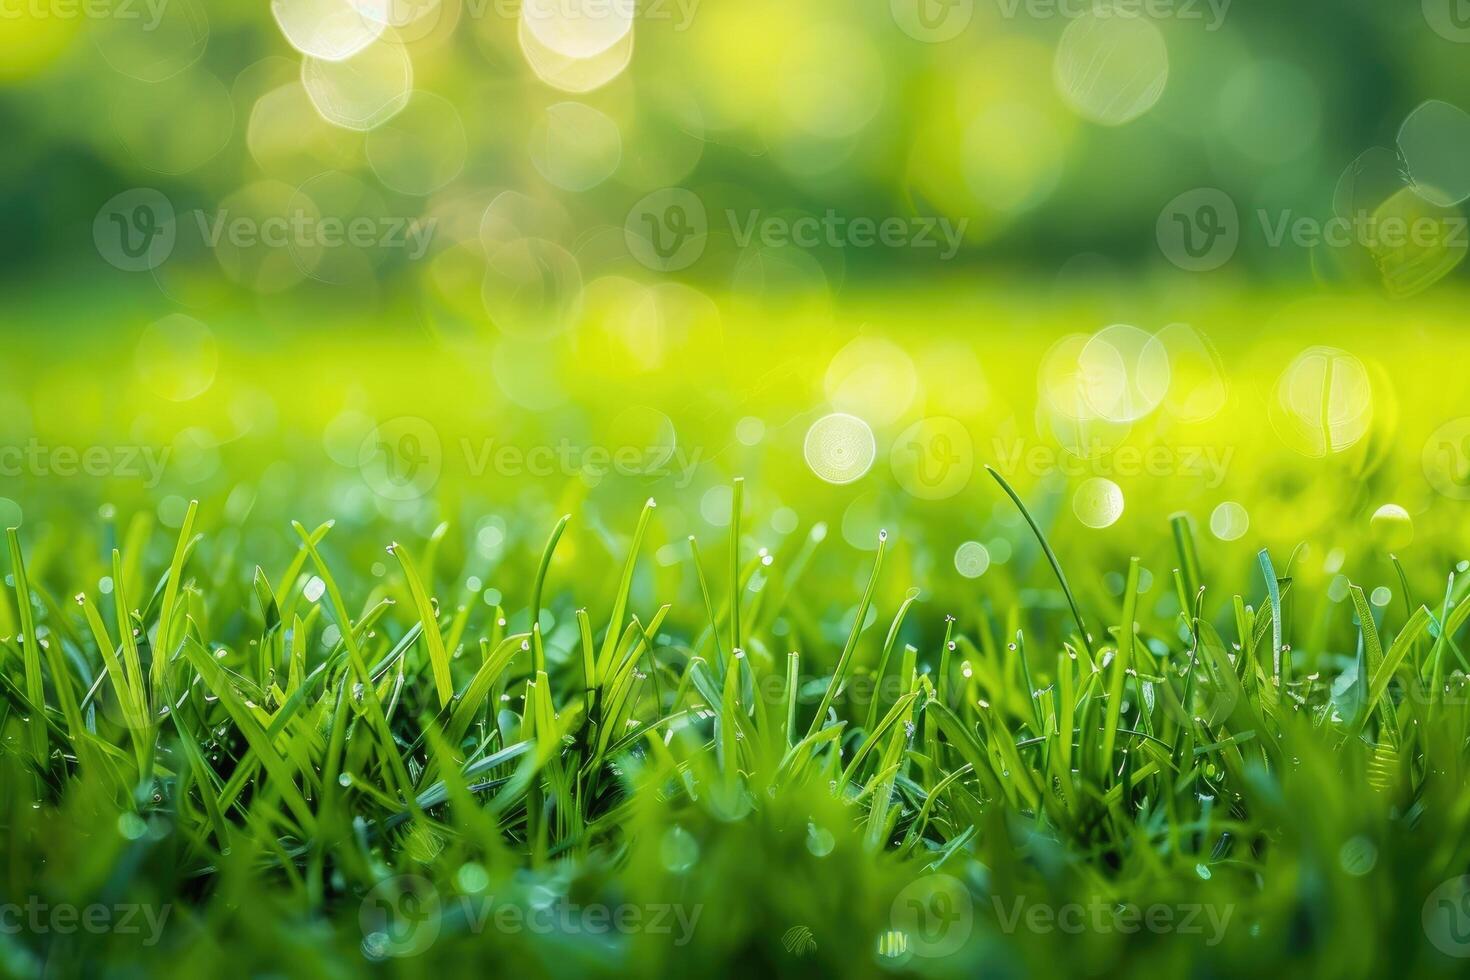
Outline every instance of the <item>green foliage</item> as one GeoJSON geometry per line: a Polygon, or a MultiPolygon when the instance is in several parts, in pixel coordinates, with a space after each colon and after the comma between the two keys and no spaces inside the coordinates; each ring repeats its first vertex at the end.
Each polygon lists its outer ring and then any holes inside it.
{"type": "Polygon", "coordinates": [[[508,633],[501,610],[440,603],[453,580],[438,526],[416,565],[399,542],[397,573],[374,578],[327,561],[341,532],[296,526],[300,549],[275,581],[190,513],[170,553],[113,553],[110,611],[79,594],[73,613],[51,599],[50,585],[70,583],[64,563],[27,574],[20,533],[10,532],[18,634],[3,638],[3,891],[19,904],[137,905],[163,921],[154,932],[30,930],[0,936],[10,972],[72,974],[103,955],[113,970],[351,972],[379,959],[406,973],[429,973],[473,958],[536,974],[804,972],[808,957],[835,972],[1205,971],[1241,975],[1279,964],[1332,976],[1451,970],[1417,921],[1433,889],[1466,870],[1470,712],[1455,637],[1466,621],[1465,585],[1453,576],[1440,614],[1419,606],[1406,620],[1372,606],[1355,585],[1349,607],[1299,595],[1270,569],[1263,595],[1212,596],[1187,522],[1174,521],[1179,604],[1140,603],[1140,560],[1130,560],[1119,605],[1092,613],[1118,627],[1093,638],[1040,524],[1002,480],[1036,535],[1066,596],[1041,617],[1018,608],[946,620],[938,643],[921,593],[905,592],[886,633],[876,630],[886,541],[880,541],[862,598],[843,614],[841,650],[800,629],[790,653],[770,629],[819,617],[792,580],[801,561],[752,553],[734,494],[726,607],[718,609],[702,569],[693,603],[639,613],[649,595],[637,584],[654,503],[636,519],[600,632],[573,599],[612,572],[578,560],[570,583],[552,558],[570,519],[558,522],[525,589],[529,629],[508,633]],[[541,931],[510,915],[597,905],[667,912],[688,928],[594,931],[577,918],[541,931]],[[1359,658],[1291,647],[1283,609],[1319,609],[1360,642],[1359,658]],[[949,950],[909,916],[915,889],[956,888],[968,915],[949,950]],[[1218,928],[1112,929],[1127,906],[1196,909],[1218,928]],[[1095,927],[1067,934],[1025,916],[1034,907],[1095,910],[1095,927]],[[130,588],[159,575],[141,611],[130,588]]]}

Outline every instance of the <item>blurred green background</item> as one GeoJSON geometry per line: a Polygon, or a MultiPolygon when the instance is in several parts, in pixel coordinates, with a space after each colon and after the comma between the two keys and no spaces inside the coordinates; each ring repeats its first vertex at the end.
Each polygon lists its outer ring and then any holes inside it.
{"type": "Polygon", "coordinates": [[[668,567],[685,535],[722,534],[730,478],[745,475],[773,542],[826,522],[846,564],[885,528],[911,548],[912,580],[942,593],[1030,548],[981,469],[989,463],[1046,506],[1060,545],[1122,556],[1184,509],[1243,578],[1256,548],[1314,544],[1303,560],[1323,576],[1371,574],[1394,594],[1386,549],[1419,548],[1429,589],[1462,549],[1458,504],[1470,494],[1470,397],[1442,373],[1461,358],[1470,131],[1463,60],[1470,37],[1453,2],[1416,5],[902,0],[874,4],[536,0],[314,0],[276,5],[12,0],[0,17],[4,335],[0,517],[65,522],[107,503],[175,527],[193,497],[208,515],[247,522],[266,557],[292,547],[283,516],[430,529],[445,517],[477,530],[500,508],[482,558],[529,560],[556,515],[579,508],[616,527],[649,495],[660,498],[668,567]],[[1375,231],[1397,219],[1413,233],[1399,242],[1375,231]],[[1372,533],[1375,549],[1335,550],[1372,533]]]}

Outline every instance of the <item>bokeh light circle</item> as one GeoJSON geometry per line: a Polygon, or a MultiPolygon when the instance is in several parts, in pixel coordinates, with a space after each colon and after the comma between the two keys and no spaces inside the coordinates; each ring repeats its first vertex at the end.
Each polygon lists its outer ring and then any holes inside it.
{"type": "Polygon", "coordinates": [[[344,60],[329,61],[307,55],[302,62],[302,83],[319,114],[330,123],[348,130],[368,131],[386,122],[408,105],[414,82],[413,66],[406,48],[386,38],[381,38],[344,60]]]}
{"type": "Polygon", "coordinates": [[[364,139],[364,153],[371,168],[385,187],[409,195],[424,196],[442,188],[462,172],[468,155],[468,142],[464,123],[453,103],[438,94],[421,90],[414,92],[405,107],[385,122],[371,130],[364,139]]]}
{"type": "Polygon", "coordinates": [[[1110,480],[1100,477],[1090,477],[1079,484],[1073,496],[1073,511],[1078,520],[1088,528],[1101,529],[1109,527],[1118,521],[1124,511],[1124,498],[1121,488],[1110,480]]]}
{"type": "Polygon", "coordinates": [[[272,0],[271,11],[281,32],[292,47],[303,54],[328,61],[340,61],[364,49],[383,33],[384,24],[369,18],[359,11],[350,0],[272,0]]]}
{"type": "Polygon", "coordinates": [[[989,568],[991,561],[991,556],[984,545],[976,541],[966,541],[957,548],[953,558],[954,565],[959,574],[968,579],[975,579],[981,577],[989,568]]]}
{"type": "Polygon", "coordinates": [[[1156,409],[1169,390],[1170,368],[1167,350],[1145,331],[1126,324],[1116,324],[1105,328],[1090,338],[1077,355],[1084,400],[1094,416],[1115,422],[1130,422],[1141,418],[1156,409]]]}
{"type": "Polygon", "coordinates": [[[549,106],[534,125],[530,143],[531,160],[537,171],[550,183],[563,190],[577,192],[590,190],[610,178],[617,169],[622,157],[622,133],[613,118],[585,104],[568,101],[549,106]]]}
{"type": "Polygon", "coordinates": [[[493,324],[507,335],[531,338],[543,338],[563,333],[575,324],[581,312],[583,287],[580,267],[575,257],[560,245],[543,239],[523,238],[503,245],[490,256],[482,289],[482,299],[493,324]]]}
{"type": "Polygon", "coordinates": [[[636,7],[636,0],[522,0],[521,18],[536,39],[552,51],[571,58],[591,58],[607,50],[627,36],[632,31],[636,7]]]}
{"type": "Polygon", "coordinates": [[[834,413],[819,418],[808,430],[804,444],[804,457],[811,471],[821,479],[832,484],[848,484],[860,478],[868,472],[876,457],[876,442],[872,430],[864,420],[850,414],[834,413]]]}
{"type": "Polygon", "coordinates": [[[181,314],[172,314],[148,325],[141,334],[135,350],[135,362],[138,373],[146,386],[156,394],[170,401],[181,402],[192,400],[207,391],[214,384],[219,362],[218,345],[210,328],[197,319],[181,314]]]}
{"type": "Polygon", "coordinates": [[[1223,501],[1212,511],[1209,522],[1211,533],[1221,541],[1235,541],[1244,536],[1250,527],[1249,514],[1240,503],[1233,501],[1223,501]]]}
{"type": "Polygon", "coordinates": [[[1164,397],[1164,407],[1178,420],[1191,423],[1204,421],[1217,415],[1226,405],[1229,393],[1223,362],[1215,348],[1203,335],[1187,324],[1173,323],[1163,328],[1149,340],[1142,360],[1153,365],[1161,360],[1168,365],[1167,391],[1164,397]]]}
{"type": "Polygon", "coordinates": [[[1414,189],[1430,203],[1443,207],[1458,205],[1470,198],[1470,116],[1458,107],[1442,101],[1428,101],[1417,107],[1405,120],[1398,135],[1398,145],[1414,189]]]}
{"type": "Polygon", "coordinates": [[[1373,418],[1373,387],[1370,373],[1361,360],[1346,351],[1334,347],[1314,346],[1295,357],[1279,378],[1271,404],[1271,418],[1278,433],[1290,448],[1308,457],[1319,458],[1348,450],[1359,443],[1370,431],[1373,418]]]}
{"type": "Polygon", "coordinates": [[[824,389],[829,402],[840,411],[861,416],[878,424],[890,423],[907,411],[918,390],[918,377],[912,360],[902,348],[891,342],[877,337],[858,337],[839,350],[830,363],[824,379],[824,389]]]}
{"type": "Polygon", "coordinates": [[[585,93],[601,88],[623,73],[630,63],[633,55],[635,33],[631,31],[602,52],[586,57],[570,56],[559,52],[543,43],[530,28],[523,17],[518,23],[518,43],[528,64],[539,79],[551,87],[570,93],[585,93]]]}
{"type": "Polygon", "coordinates": [[[1163,35],[1148,17],[1087,14],[1072,21],[1063,32],[1056,52],[1054,77],[1062,99],[1083,117],[1100,125],[1117,126],[1131,121],[1151,109],[1163,95],[1169,75],[1169,59],[1163,35]]]}

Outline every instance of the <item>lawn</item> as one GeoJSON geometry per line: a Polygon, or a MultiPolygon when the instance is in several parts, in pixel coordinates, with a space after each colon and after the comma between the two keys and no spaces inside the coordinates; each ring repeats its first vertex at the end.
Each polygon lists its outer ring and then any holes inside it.
{"type": "MultiPolygon", "coordinates": [[[[1427,304],[1408,328],[1396,310],[1359,297],[1356,331],[1332,324],[1343,304],[1303,303],[1290,345],[1266,329],[1201,344],[1221,373],[1172,372],[1166,409],[1087,433],[1078,455],[1030,425],[1077,377],[1055,369],[1093,296],[1029,309],[1032,333],[1008,349],[964,341],[964,322],[1019,316],[1016,301],[937,292],[926,339],[878,299],[841,312],[871,323],[857,342],[780,330],[757,351],[733,316],[714,335],[685,334],[640,370],[610,326],[549,350],[545,370],[574,400],[541,408],[496,367],[496,345],[462,337],[447,367],[444,338],[301,323],[245,344],[201,320],[139,318],[58,369],[13,380],[30,404],[66,403],[71,433],[36,426],[11,509],[3,639],[6,961],[15,972],[72,971],[101,956],[116,970],[429,973],[472,958],[539,975],[750,971],[926,974],[1311,971],[1325,975],[1448,974],[1466,950],[1466,582],[1458,501],[1435,491],[1422,449],[1455,393],[1389,383],[1457,345],[1427,304]],[[835,484],[853,460],[809,439],[831,416],[793,409],[820,391],[853,407],[898,403],[897,350],[925,382],[911,405],[876,426],[877,464],[853,483],[835,484]],[[1328,407],[1326,435],[1260,416],[1298,382],[1328,407]],[[905,439],[930,452],[939,433],[963,478],[909,465],[905,439]],[[535,435],[550,409],[573,436],[535,435]],[[91,447],[106,449],[106,477],[87,476],[91,447]],[[918,418],[949,418],[958,429],[910,429],[918,418]],[[972,359],[981,373],[943,383],[972,359]],[[1364,347],[1390,329],[1402,343],[1364,347]]],[[[1255,319],[1239,296],[1211,298],[1209,318],[1255,319]]]]}
{"type": "Polygon", "coordinates": [[[1225,0],[271,0],[21,0],[0,5],[0,904],[0,977],[332,976],[1451,977],[1470,957],[1470,399],[1465,382],[1470,133],[1462,1],[1231,4],[1225,0]]]}

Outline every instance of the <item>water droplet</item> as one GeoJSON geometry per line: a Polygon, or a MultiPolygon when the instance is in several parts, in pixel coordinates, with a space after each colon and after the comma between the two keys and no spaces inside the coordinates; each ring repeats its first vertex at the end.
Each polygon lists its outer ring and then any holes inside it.
{"type": "Polygon", "coordinates": [[[813,855],[820,858],[828,855],[835,849],[835,837],[831,832],[813,822],[809,822],[806,844],[808,851],[813,855]]]}
{"type": "Polygon", "coordinates": [[[676,824],[665,832],[660,843],[660,858],[664,868],[671,873],[682,874],[688,871],[697,863],[700,853],[699,843],[690,833],[676,824]]]}

